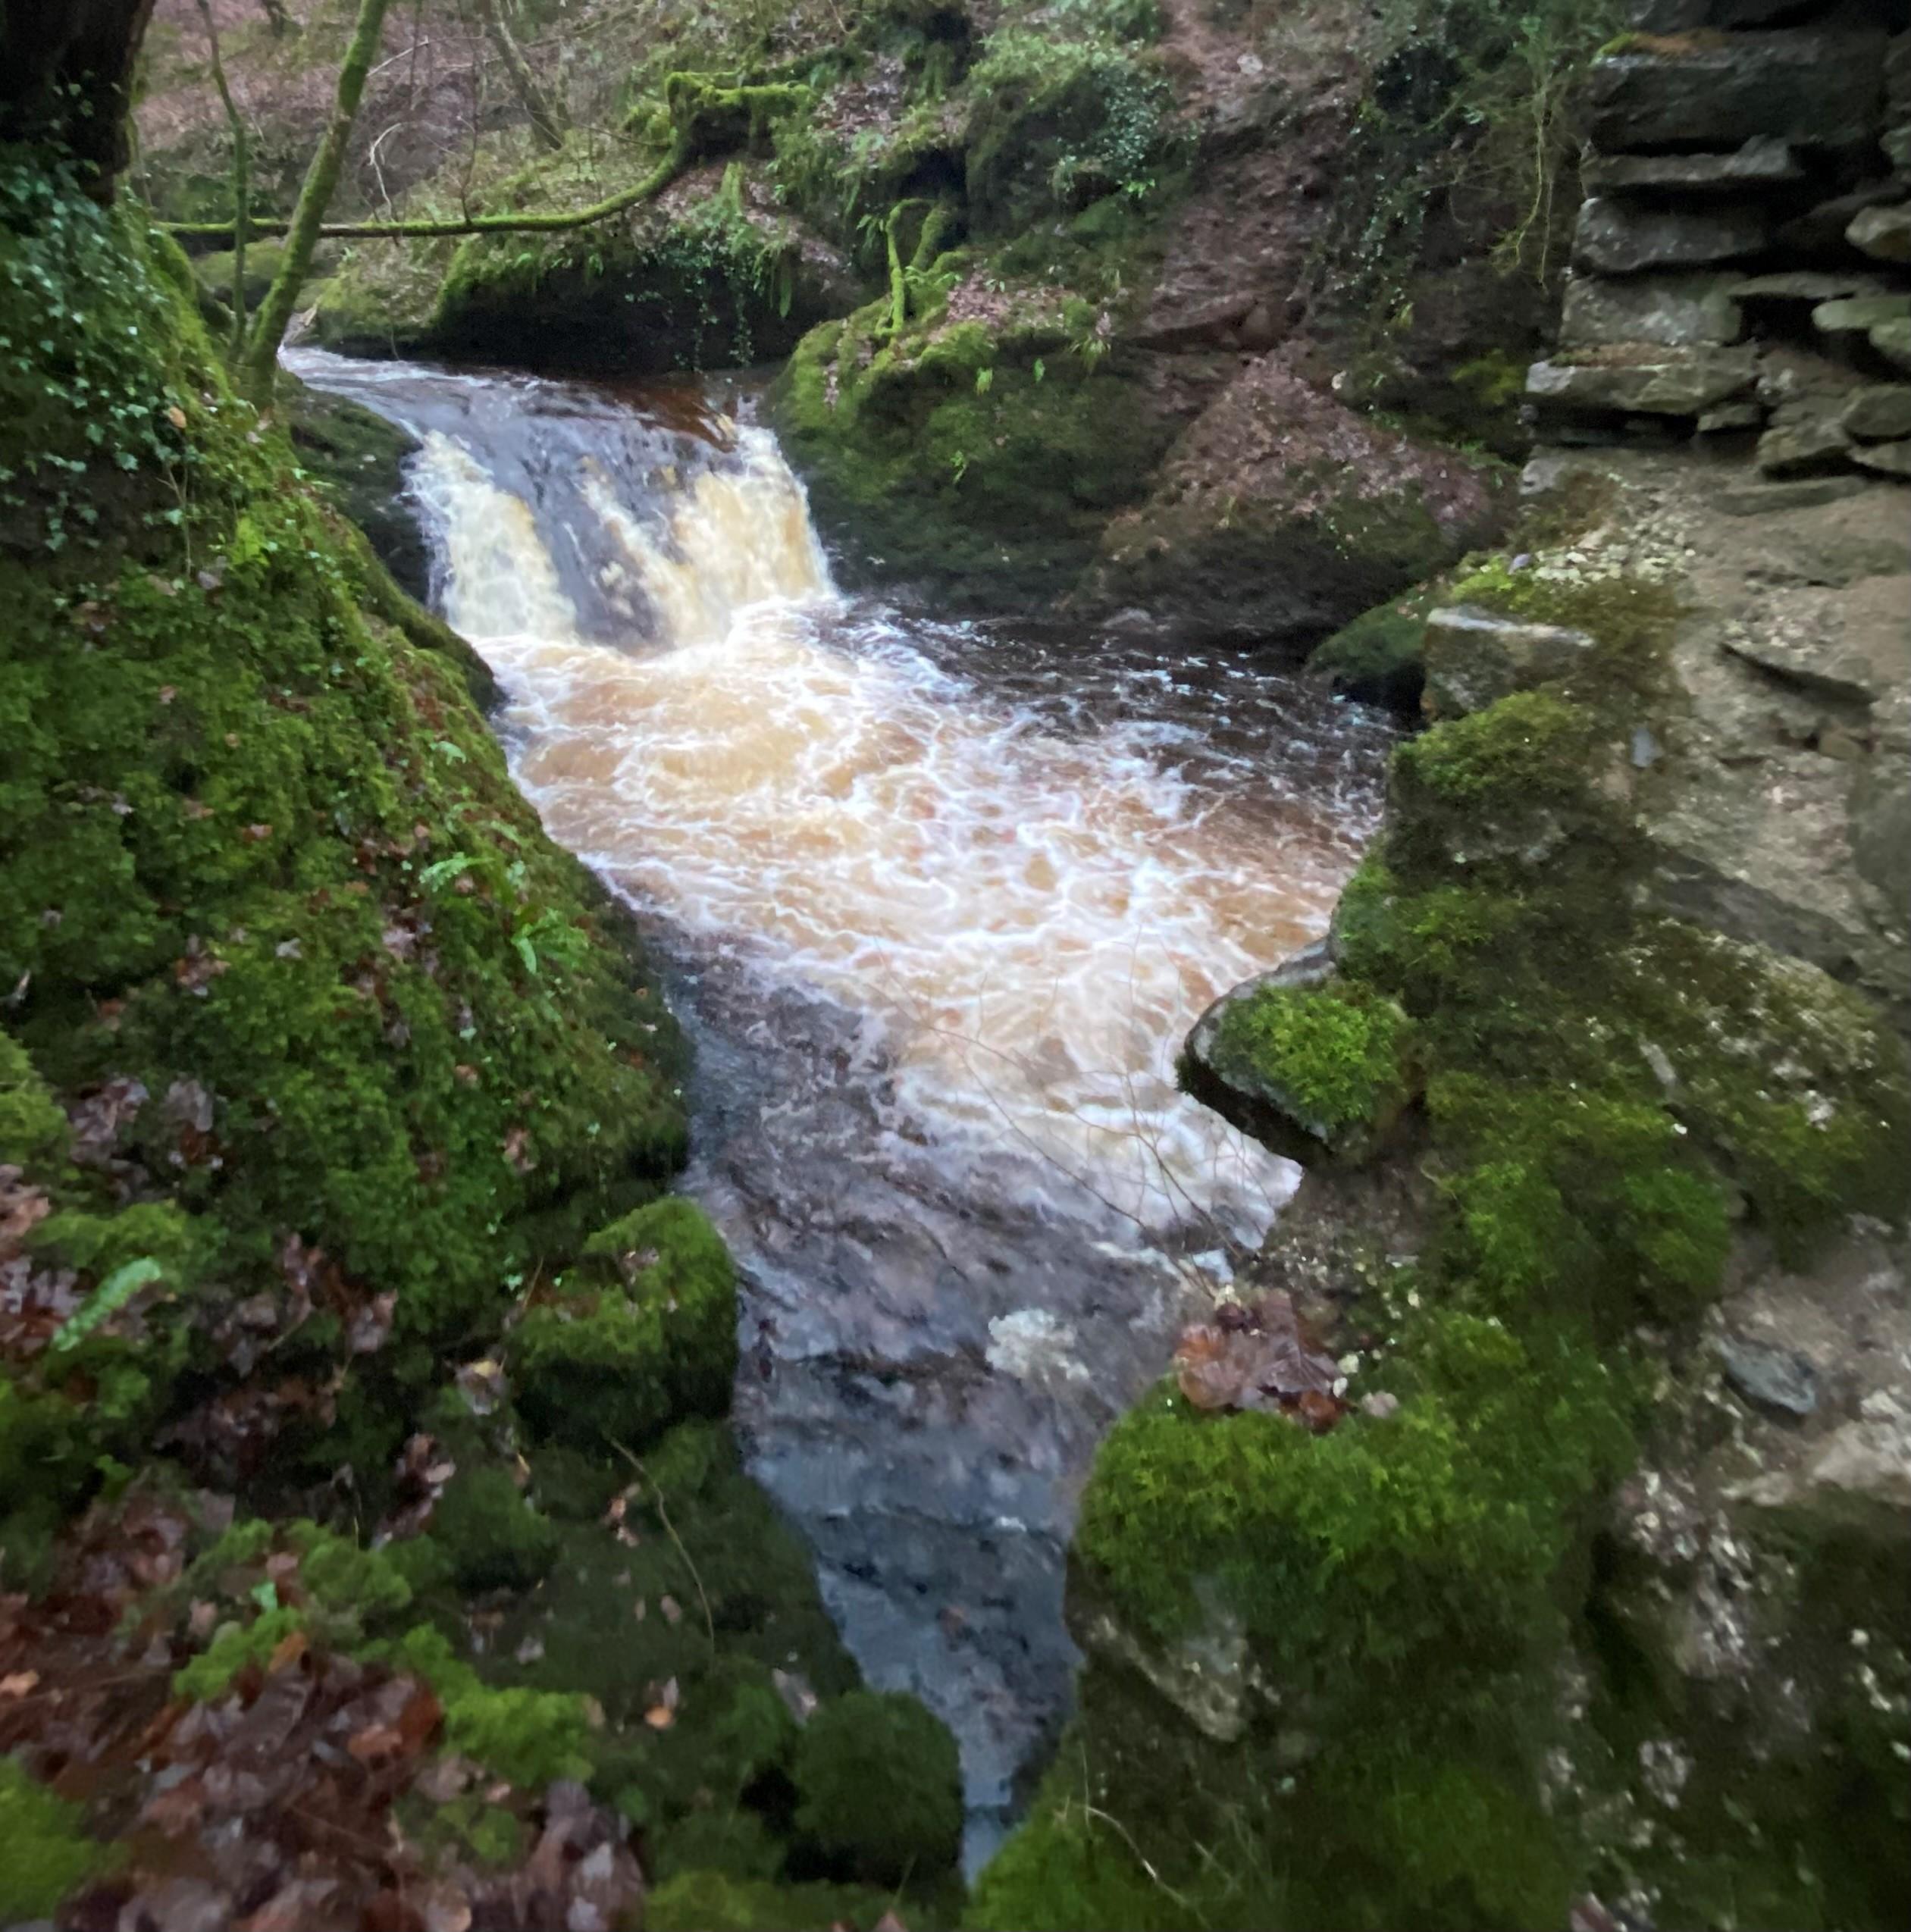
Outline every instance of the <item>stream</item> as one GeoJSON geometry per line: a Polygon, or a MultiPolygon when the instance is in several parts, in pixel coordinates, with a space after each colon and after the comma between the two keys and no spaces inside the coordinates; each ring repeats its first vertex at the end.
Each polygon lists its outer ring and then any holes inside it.
{"type": "Polygon", "coordinates": [[[1317,937],[1378,815],[1386,725],[1255,661],[1117,635],[956,622],[835,590],[800,490],[768,432],[715,382],[628,392],[290,352],[297,375],[399,421],[421,440],[408,484],[432,548],[438,607],[489,660],[509,695],[498,724],[517,778],[547,824],[636,908],[696,1049],[692,1166],[684,1182],[731,1241],[744,1282],[736,1423],[752,1470],[815,1548],[825,1599],[870,1681],[916,1692],[951,1725],[963,1757],[973,1869],[1017,1810],[1017,1781],[1065,1714],[1074,1653],[1062,1624],[1064,1554],[1095,1442],[1163,1367],[1194,1298],[1226,1276],[1230,1246],[1256,1242],[1296,1173],[1176,1092],[1172,1061],[1188,1026],[1214,994],[1317,937]]]}

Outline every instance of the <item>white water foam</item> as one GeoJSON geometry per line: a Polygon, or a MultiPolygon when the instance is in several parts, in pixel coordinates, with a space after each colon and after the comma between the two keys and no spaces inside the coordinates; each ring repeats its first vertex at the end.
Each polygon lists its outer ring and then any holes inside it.
{"type": "Polygon", "coordinates": [[[894,1061],[898,1123],[913,1119],[954,1161],[964,1149],[1026,1151],[1037,1190],[1089,1195],[1150,1227],[1203,1217],[1250,1238],[1290,1188],[1293,1171],[1175,1091],[1171,1058],[1190,1022],[1219,991],[1279,959],[1321,928],[1351,857],[1346,834],[1308,813],[1251,813],[1162,769],[1157,733],[1134,725],[1064,736],[1025,707],[988,697],[927,659],[893,622],[857,615],[834,595],[799,487],[766,432],[740,430],[730,458],[665,482],[665,509],[622,501],[611,474],[587,465],[580,494],[600,527],[567,534],[606,580],[633,578],[658,615],[660,642],[626,651],[584,640],[536,516],[453,437],[428,434],[414,487],[441,528],[450,620],[478,645],[507,686],[518,776],[558,839],[690,932],[743,945],[767,972],[794,977],[876,1018],[881,1049],[894,1061]]]}

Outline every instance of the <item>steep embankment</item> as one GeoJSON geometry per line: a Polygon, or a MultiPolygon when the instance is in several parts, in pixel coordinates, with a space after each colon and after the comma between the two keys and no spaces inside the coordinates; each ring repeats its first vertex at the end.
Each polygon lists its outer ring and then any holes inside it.
{"type": "Polygon", "coordinates": [[[1220,1002],[1189,1041],[1190,1088],[1308,1167],[1302,1190],[1234,1293],[1183,1339],[1173,1376],[1100,1452],[1075,1545],[1070,1619],[1088,1654],[1078,1714],[1029,1822],[980,1881],[973,1922],[998,1926],[1892,1926],[1902,1917],[1911,1734],[1911,1278],[1903,1241],[1911,1151],[1903,852],[1911,637],[1905,494],[1887,432],[1902,415],[1906,30],[1902,7],[1788,9],[1784,28],[1623,42],[1593,70],[1593,174],[1559,352],[1531,371],[1528,393],[1573,441],[1528,465],[1518,546],[1372,618],[1366,632],[1423,654],[1432,728],[1396,753],[1385,826],[1321,945],[1220,1002]]]}
{"type": "Polygon", "coordinates": [[[919,1706],[863,1692],[816,1597],[809,1561],[739,1468],[726,1426],[737,1319],[730,1258],[699,1212],[663,1191],[684,1152],[681,1041],[622,914],[517,795],[473,697],[490,680],[467,647],[399,595],[356,534],[309,493],[281,434],[233,396],[197,316],[188,264],[135,208],[102,208],[63,162],[11,148],[0,159],[0,583],[10,615],[0,653],[0,1919],[71,1911],[352,1924],[426,1906],[434,1922],[612,1924],[650,1887],[648,1924],[872,1922],[905,1881],[933,1920],[961,1826],[954,1746],[919,1706]],[[872,1820],[860,1793],[879,1784],[894,1801],[872,1820]]]}

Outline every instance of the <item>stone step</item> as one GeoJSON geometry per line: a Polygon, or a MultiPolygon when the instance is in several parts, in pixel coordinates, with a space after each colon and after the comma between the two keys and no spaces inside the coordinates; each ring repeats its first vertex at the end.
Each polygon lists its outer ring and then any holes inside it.
{"type": "Polygon", "coordinates": [[[1737,341],[1743,330],[1742,312],[1728,293],[1735,279],[1730,273],[1611,278],[1577,277],[1565,291],[1559,340],[1563,346],[1576,347],[1627,343],[1678,346],[1723,346],[1737,341]]]}
{"type": "Polygon", "coordinates": [[[1588,196],[1653,193],[1692,195],[1741,193],[1749,189],[1791,184],[1805,180],[1805,171],[1785,141],[1757,136],[1731,152],[1636,155],[1587,154],[1581,166],[1581,181],[1588,196]]]}
{"type": "Polygon", "coordinates": [[[1767,243],[1770,227],[1765,213],[1755,205],[1727,205],[1700,210],[1659,208],[1602,196],[1583,202],[1574,236],[1574,264],[1598,272],[1622,275],[1649,269],[1696,268],[1756,256],[1767,243]]]}

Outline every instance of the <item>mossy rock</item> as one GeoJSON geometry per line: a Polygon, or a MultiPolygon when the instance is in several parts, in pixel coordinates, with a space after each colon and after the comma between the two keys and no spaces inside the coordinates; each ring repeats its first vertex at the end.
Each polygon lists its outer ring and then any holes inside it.
{"type": "Polygon", "coordinates": [[[405,465],[418,446],[408,431],[358,404],[311,388],[282,370],[277,406],[303,466],[366,538],[400,589],[421,604],[430,593],[430,555],[418,513],[406,496],[405,465]]]}
{"type": "Polygon", "coordinates": [[[806,481],[813,514],[834,546],[839,575],[852,584],[894,580],[927,587],[962,609],[1032,607],[1058,601],[1089,564],[1109,515],[1137,495],[1173,434],[1138,381],[1117,366],[1091,367],[1071,352],[1059,316],[995,329],[975,321],[948,325],[932,320],[891,340],[887,305],[876,305],[805,337],[770,393],[771,415],[787,456],[806,481]]]}
{"type": "Polygon", "coordinates": [[[70,1351],[48,1351],[9,1384],[10,1441],[29,1445],[26,1492],[58,1514],[95,1487],[118,1438],[149,1442],[190,1357],[199,1400],[232,1372],[194,1316],[196,1298],[284,1293],[289,1252],[364,1297],[395,1297],[391,1337],[370,1361],[329,1314],[305,1324],[276,1364],[339,1386],[339,1420],[384,1418],[354,1448],[373,1477],[434,1368],[430,1339],[494,1332],[534,1265],[562,1266],[588,1229],[654,1191],[683,1157],[681,1042],[646,980],[631,923],[576,861],[552,845],[517,792],[465,684],[468,649],[406,600],[349,525],[312,496],[284,437],[233,396],[197,313],[190,265],[130,205],[104,210],[63,177],[15,158],[0,171],[11,275],[0,281],[0,327],[29,348],[0,371],[0,459],[11,476],[0,578],[12,615],[0,653],[0,715],[9,721],[0,859],[0,969],[23,993],[8,1017],[7,1132],[51,1192],[33,1240],[89,1294],[138,1261],[151,1289],[70,1351]],[[17,1064],[22,1053],[45,1096],[67,1106],[108,1082],[128,1095],[107,1153],[133,1180],[121,1206],[55,1158],[49,1116],[17,1064]]]}
{"type": "Polygon", "coordinates": [[[106,1870],[112,1861],[109,1848],[83,1834],[81,1808],[64,1801],[29,1774],[17,1758],[0,1756],[0,1921],[50,1921],[57,1908],[83,1881],[106,1870]]]}
{"type": "Polygon", "coordinates": [[[1425,611],[1412,600],[1380,605],[1367,611],[1314,648],[1306,659],[1308,671],[1326,676],[1337,694],[1409,715],[1418,714],[1425,684],[1424,647],[1425,611]]]}
{"type": "Polygon", "coordinates": [[[556,1528],[526,1501],[509,1473],[497,1467],[460,1470],[432,1510],[431,1538],[446,1555],[456,1583],[466,1590],[528,1589],[543,1579],[556,1561],[561,1540],[556,1528]]]}
{"type": "Polygon", "coordinates": [[[912,1697],[860,1689],[825,1706],[810,1718],[797,1746],[792,1775],[798,1798],[796,1823],[829,1860],[854,1876],[875,1883],[931,1885],[954,1866],[960,1850],[963,1818],[961,1778],[954,1741],[945,1727],[912,1697]]]}
{"type": "Polygon", "coordinates": [[[592,1448],[641,1447],[675,1421],[725,1413],[736,1364],[735,1271],[720,1236],[692,1203],[672,1198],[640,1209],[590,1238],[584,1263],[527,1312],[512,1335],[509,1355],[523,1414],[539,1430],[558,1439],[592,1448]]]}
{"type": "Polygon", "coordinates": [[[1192,1032],[1180,1064],[1186,1089],[1277,1151],[1305,1163],[1324,1160],[1355,1163],[1372,1157],[1395,1130],[1415,1090],[1411,1023],[1396,1004],[1362,987],[1326,978],[1318,985],[1294,985],[1292,969],[1286,967],[1236,988],[1211,1007],[1192,1032]]]}

